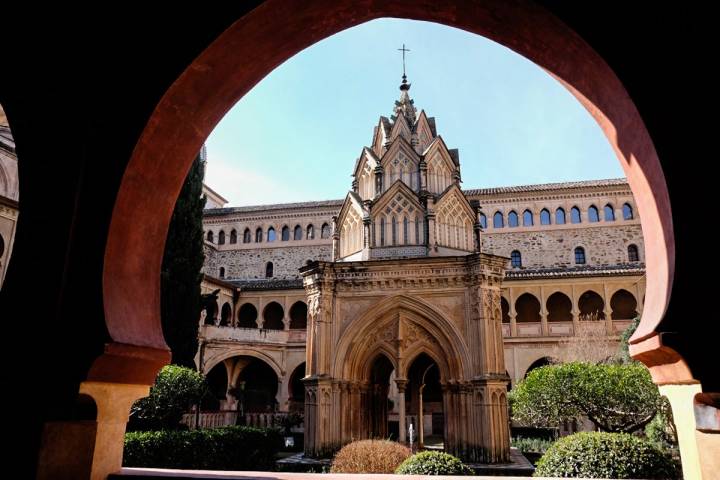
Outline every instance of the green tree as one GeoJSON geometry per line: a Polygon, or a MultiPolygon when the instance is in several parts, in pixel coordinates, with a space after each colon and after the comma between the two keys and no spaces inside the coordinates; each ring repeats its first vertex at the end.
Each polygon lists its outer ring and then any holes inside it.
{"type": "Polygon", "coordinates": [[[136,401],[131,409],[128,430],[172,430],[180,428],[180,422],[184,414],[204,396],[207,391],[207,385],[204,376],[192,369],[173,365],[167,365],[161,370],[156,379],[155,384],[151,387],[149,396],[136,401]]]}
{"type": "Polygon", "coordinates": [[[593,364],[577,362],[543,367],[534,370],[510,392],[510,397],[514,421],[533,426],[558,426],[564,421],[587,416],[600,430],[610,432],[633,432],[642,428],[653,419],[661,404],[661,397],[646,368],[639,364],[593,364]]]}
{"type": "Polygon", "coordinates": [[[632,358],[629,353],[629,340],[630,338],[637,328],[640,322],[640,317],[635,317],[628,327],[621,334],[619,347],[617,356],[619,362],[624,363],[631,363],[635,361],[632,358]]]}
{"type": "Polygon", "coordinates": [[[201,307],[200,296],[201,270],[204,261],[202,219],[205,200],[202,196],[202,185],[204,174],[204,161],[199,153],[190,170],[177,200],[169,228],[162,265],[161,282],[161,320],[165,339],[172,352],[172,363],[194,368],[194,359],[198,346],[197,335],[199,318],[201,307]]]}

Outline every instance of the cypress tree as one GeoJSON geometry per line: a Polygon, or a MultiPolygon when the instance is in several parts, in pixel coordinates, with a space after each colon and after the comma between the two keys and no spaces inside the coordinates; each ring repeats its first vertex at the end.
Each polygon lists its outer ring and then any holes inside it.
{"type": "Polygon", "coordinates": [[[197,334],[201,304],[201,291],[200,286],[202,278],[201,270],[204,263],[202,217],[206,200],[202,195],[205,162],[204,149],[197,156],[188,174],[175,206],[168,233],[163,260],[161,279],[161,320],[165,339],[172,353],[172,364],[195,368],[194,359],[198,346],[197,334]]]}

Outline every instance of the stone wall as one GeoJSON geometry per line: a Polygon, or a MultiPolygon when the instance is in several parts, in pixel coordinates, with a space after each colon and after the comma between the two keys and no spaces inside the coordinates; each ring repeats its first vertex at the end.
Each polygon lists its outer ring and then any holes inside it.
{"type": "Polygon", "coordinates": [[[206,258],[203,270],[206,274],[218,277],[220,268],[225,267],[224,279],[237,280],[265,279],[267,262],[273,262],[273,279],[289,279],[300,278],[298,271],[309,260],[320,260],[331,261],[332,247],[327,244],[302,246],[285,246],[281,248],[262,248],[235,250],[218,250],[206,245],[206,258]]]}
{"type": "Polygon", "coordinates": [[[561,228],[554,226],[547,230],[504,233],[486,233],[482,235],[482,252],[509,257],[514,249],[520,251],[522,258],[522,266],[528,268],[575,267],[574,251],[576,247],[584,247],[587,266],[605,266],[629,263],[627,246],[634,243],[639,249],[639,260],[644,263],[645,259],[642,232],[640,224],[591,226],[586,224],[580,228],[561,228]]]}

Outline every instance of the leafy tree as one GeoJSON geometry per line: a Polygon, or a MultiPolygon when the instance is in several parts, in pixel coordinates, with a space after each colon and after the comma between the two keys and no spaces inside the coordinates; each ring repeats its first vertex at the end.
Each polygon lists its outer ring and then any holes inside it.
{"type": "Polygon", "coordinates": [[[640,322],[640,317],[636,317],[626,329],[622,332],[620,339],[620,343],[617,356],[619,362],[624,363],[630,363],[635,362],[632,358],[629,353],[629,340],[630,338],[637,328],[640,322]]]}
{"type": "Polygon", "coordinates": [[[197,336],[199,317],[201,308],[200,297],[201,270],[204,261],[202,219],[205,198],[201,197],[205,163],[199,153],[193,163],[177,200],[169,228],[162,265],[161,282],[161,320],[165,339],[172,352],[172,363],[188,367],[194,367],[194,359],[198,346],[197,336]]]}
{"type": "Polygon", "coordinates": [[[180,422],[184,414],[204,396],[207,391],[207,386],[204,376],[192,369],[173,365],[167,365],[161,370],[156,379],[155,384],[150,390],[150,395],[135,402],[131,410],[129,425],[129,430],[172,430],[181,428],[180,422]]]}
{"type": "Polygon", "coordinates": [[[566,364],[542,367],[534,370],[510,392],[514,420],[527,425],[538,426],[557,426],[565,421],[586,416],[602,431],[613,432],[632,432],[642,428],[653,419],[661,404],[661,398],[645,367],[639,364],[595,364],[575,362],[566,364]]]}

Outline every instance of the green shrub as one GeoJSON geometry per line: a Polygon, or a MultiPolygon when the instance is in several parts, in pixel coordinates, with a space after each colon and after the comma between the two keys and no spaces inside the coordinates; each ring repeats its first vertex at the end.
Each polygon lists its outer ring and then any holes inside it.
{"type": "Polygon", "coordinates": [[[223,428],[188,431],[172,431],[168,430],[158,431],[132,432],[126,434],[123,461],[123,466],[133,467],[195,469],[224,470],[271,470],[274,466],[275,456],[282,446],[281,432],[275,428],[264,429],[240,426],[232,426],[223,428]]]}
{"type": "Polygon", "coordinates": [[[582,432],[560,439],[552,445],[538,463],[534,476],[585,478],[646,479],[674,479],[679,477],[679,467],[669,456],[646,440],[627,434],[599,432],[582,432]]]}
{"type": "Polygon", "coordinates": [[[361,440],[345,445],[334,457],[331,469],[331,473],[393,473],[398,466],[411,455],[410,449],[398,443],[387,440],[361,440]]]}
{"type": "Polygon", "coordinates": [[[512,438],[511,442],[511,446],[518,448],[522,453],[528,452],[545,453],[548,449],[556,440],[550,440],[538,438],[512,438]]]}
{"type": "Polygon", "coordinates": [[[437,475],[473,475],[474,471],[465,465],[457,458],[449,454],[435,451],[425,451],[414,455],[406,460],[399,466],[395,472],[397,474],[437,475]]]}
{"type": "Polygon", "coordinates": [[[141,430],[149,430],[147,431],[184,428],[179,424],[183,415],[202,398],[207,389],[204,376],[194,370],[176,365],[167,365],[159,373],[154,384],[151,388],[149,396],[138,400],[132,405],[128,427],[128,431],[141,430]]]}

